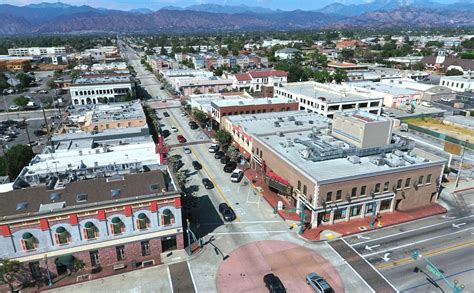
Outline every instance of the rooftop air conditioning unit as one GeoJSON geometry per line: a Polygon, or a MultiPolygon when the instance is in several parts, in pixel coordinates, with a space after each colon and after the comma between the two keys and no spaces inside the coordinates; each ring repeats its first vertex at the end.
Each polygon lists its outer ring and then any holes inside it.
{"type": "Polygon", "coordinates": [[[351,156],[349,156],[347,157],[348,161],[354,164],[360,164],[361,162],[360,157],[353,155],[351,156]]]}
{"type": "Polygon", "coordinates": [[[289,116],[288,119],[288,121],[295,121],[295,117],[293,116],[289,116]]]}

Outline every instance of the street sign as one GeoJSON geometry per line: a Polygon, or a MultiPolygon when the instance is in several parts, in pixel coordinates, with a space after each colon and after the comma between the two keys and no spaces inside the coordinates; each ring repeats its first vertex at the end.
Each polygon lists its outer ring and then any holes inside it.
{"type": "Polygon", "coordinates": [[[426,265],[427,270],[431,272],[431,273],[437,277],[443,277],[442,273],[436,268],[433,266],[429,264],[426,265]]]}
{"type": "Polygon", "coordinates": [[[455,155],[461,155],[461,145],[452,143],[447,141],[445,141],[444,144],[444,151],[455,155]]]}

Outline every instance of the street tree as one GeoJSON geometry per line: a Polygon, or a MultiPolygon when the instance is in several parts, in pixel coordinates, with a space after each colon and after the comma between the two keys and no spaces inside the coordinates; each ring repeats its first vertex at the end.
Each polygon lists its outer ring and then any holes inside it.
{"type": "Polygon", "coordinates": [[[208,115],[205,112],[198,109],[194,109],[193,111],[193,115],[195,119],[196,120],[201,123],[205,123],[208,119],[208,115]]]}
{"type": "Polygon", "coordinates": [[[447,71],[446,72],[446,76],[454,76],[463,75],[463,72],[457,69],[453,68],[447,71]]]}
{"type": "Polygon", "coordinates": [[[218,130],[215,137],[218,142],[223,145],[228,145],[232,141],[232,137],[231,133],[226,130],[222,129],[221,129],[219,130],[218,130]]]}
{"type": "Polygon", "coordinates": [[[21,72],[16,75],[16,77],[20,82],[19,86],[22,88],[24,88],[29,87],[34,80],[33,77],[26,73],[21,72]]]}
{"type": "Polygon", "coordinates": [[[232,145],[228,147],[227,154],[228,155],[231,161],[238,161],[236,160],[240,157],[240,153],[239,151],[235,146],[232,145]]]}
{"type": "Polygon", "coordinates": [[[0,259],[0,270],[1,280],[9,286],[11,292],[14,292],[14,288],[13,284],[17,281],[21,269],[21,265],[19,261],[13,260],[4,259],[0,259]]]}
{"type": "Polygon", "coordinates": [[[4,156],[0,157],[0,174],[4,175],[8,175],[11,180],[14,180],[25,166],[28,165],[31,160],[35,155],[31,147],[27,145],[18,144],[13,146],[4,153],[4,156]]]}
{"type": "Polygon", "coordinates": [[[345,71],[341,70],[336,70],[333,75],[334,81],[336,81],[337,84],[339,84],[343,81],[347,79],[347,73],[345,71]]]}
{"type": "Polygon", "coordinates": [[[19,97],[15,97],[13,101],[17,106],[25,107],[28,104],[29,100],[29,99],[24,96],[17,96],[19,97]]]}
{"type": "Polygon", "coordinates": [[[175,177],[177,182],[175,183],[182,189],[184,189],[186,182],[186,176],[184,172],[183,171],[179,171],[175,173],[175,177]]]}

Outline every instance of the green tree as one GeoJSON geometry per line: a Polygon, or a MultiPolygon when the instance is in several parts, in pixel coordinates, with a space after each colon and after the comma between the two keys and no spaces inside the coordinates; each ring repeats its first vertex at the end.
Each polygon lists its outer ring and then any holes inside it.
{"type": "Polygon", "coordinates": [[[0,173],[3,175],[8,175],[11,180],[14,180],[25,166],[28,165],[31,160],[35,155],[31,147],[27,145],[23,145],[19,144],[20,145],[15,145],[9,149],[4,153],[4,156],[0,157],[0,173]]]}
{"type": "Polygon", "coordinates": [[[474,50],[470,50],[472,51],[466,52],[461,54],[461,59],[474,59],[474,50]]]}
{"type": "Polygon", "coordinates": [[[29,87],[34,80],[33,77],[28,74],[21,72],[16,75],[16,77],[20,82],[20,87],[23,88],[29,87]]]}
{"type": "Polygon", "coordinates": [[[81,271],[85,268],[85,264],[84,261],[80,260],[81,259],[74,258],[72,265],[72,270],[75,272],[83,272],[81,271]]]}
{"type": "Polygon", "coordinates": [[[79,71],[77,70],[72,70],[70,74],[71,78],[72,79],[74,80],[79,77],[79,71]]]}
{"type": "Polygon", "coordinates": [[[13,101],[16,105],[23,107],[24,107],[28,104],[29,100],[29,99],[24,96],[17,96],[19,97],[15,97],[13,101]]]}
{"type": "Polygon", "coordinates": [[[350,49],[343,49],[341,52],[341,54],[344,60],[346,60],[354,58],[354,50],[350,49]]]}
{"type": "Polygon", "coordinates": [[[223,47],[219,49],[218,53],[222,56],[227,56],[229,52],[229,50],[227,48],[223,47]]]}
{"type": "Polygon", "coordinates": [[[10,85],[8,84],[6,76],[2,73],[0,73],[0,89],[6,89],[10,87],[10,85]]]}
{"type": "Polygon", "coordinates": [[[413,70],[422,71],[424,70],[425,66],[423,63],[417,63],[413,65],[412,68],[413,70]]]}
{"type": "Polygon", "coordinates": [[[231,161],[238,161],[236,160],[240,157],[240,153],[238,149],[238,148],[232,145],[228,147],[227,154],[228,155],[231,161]]]}
{"type": "Polygon", "coordinates": [[[175,183],[182,189],[184,189],[185,185],[187,180],[186,181],[186,176],[184,172],[183,171],[179,171],[175,173],[175,177],[177,182],[175,183]]]}
{"type": "Polygon", "coordinates": [[[208,119],[208,114],[203,111],[196,109],[193,110],[193,115],[196,120],[201,123],[205,123],[208,119]]]}
{"type": "Polygon", "coordinates": [[[0,262],[0,268],[1,280],[9,286],[11,292],[14,292],[14,285],[13,287],[14,282],[18,279],[21,268],[21,264],[20,262],[15,260],[1,259],[0,262]]]}
{"type": "Polygon", "coordinates": [[[446,76],[454,76],[463,75],[463,72],[457,69],[453,68],[447,71],[446,72],[446,76]]]}
{"type": "Polygon", "coordinates": [[[217,131],[215,138],[220,144],[224,145],[228,145],[232,141],[232,137],[231,133],[226,130],[222,129],[221,129],[217,131]]]}
{"type": "Polygon", "coordinates": [[[325,70],[321,71],[316,71],[313,76],[313,77],[317,82],[322,83],[331,82],[332,80],[332,78],[329,72],[325,70]]]}
{"type": "Polygon", "coordinates": [[[334,72],[333,77],[336,82],[336,83],[340,84],[343,81],[347,79],[347,73],[344,71],[339,69],[334,72]]]}
{"type": "Polygon", "coordinates": [[[472,38],[468,39],[470,40],[465,40],[461,42],[461,46],[468,49],[474,49],[474,37],[472,38]]]}
{"type": "Polygon", "coordinates": [[[434,47],[432,46],[440,48],[444,46],[444,43],[440,41],[428,41],[425,45],[425,47],[434,47]]]}
{"type": "Polygon", "coordinates": [[[47,85],[50,89],[51,89],[55,88],[56,84],[55,83],[55,78],[52,78],[48,80],[47,85]]]}

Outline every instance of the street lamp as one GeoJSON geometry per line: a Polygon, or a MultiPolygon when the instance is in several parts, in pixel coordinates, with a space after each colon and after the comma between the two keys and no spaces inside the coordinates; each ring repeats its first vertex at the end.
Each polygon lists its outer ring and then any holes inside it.
{"type": "Polygon", "coordinates": [[[48,259],[47,254],[44,254],[44,259],[46,267],[47,274],[48,278],[48,286],[52,286],[53,284],[51,277],[50,270],[49,272],[48,259]]]}

